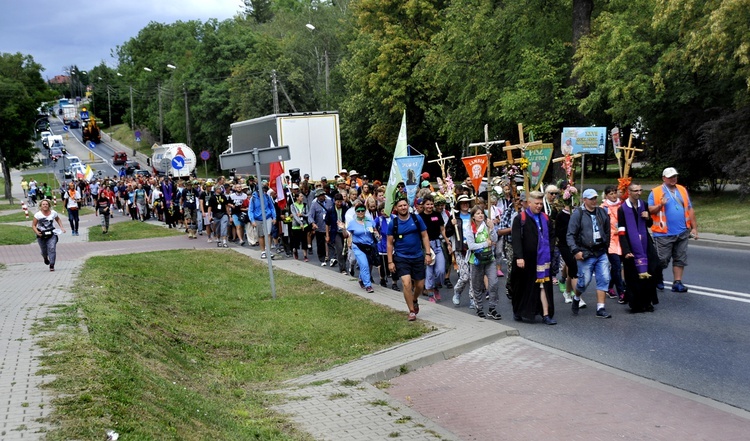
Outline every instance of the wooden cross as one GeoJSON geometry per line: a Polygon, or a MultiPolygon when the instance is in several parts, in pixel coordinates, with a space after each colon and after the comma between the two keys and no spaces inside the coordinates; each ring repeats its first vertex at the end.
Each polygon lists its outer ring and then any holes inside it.
{"type": "Polygon", "coordinates": [[[441,168],[442,178],[445,179],[446,175],[445,168],[445,164],[447,160],[456,158],[454,157],[456,156],[443,157],[440,149],[437,143],[435,143],[437,148],[438,154],[439,159],[433,160],[428,161],[428,163],[432,163],[437,162],[441,168]]]}
{"type": "Polygon", "coordinates": [[[629,138],[628,147],[617,147],[617,149],[624,151],[625,165],[623,175],[626,179],[629,175],[630,168],[636,151],[641,152],[644,150],[642,149],[637,149],[632,146],[633,139],[633,135],[631,131],[629,138]]]}
{"type": "MultiPolygon", "coordinates": [[[[542,141],[536,141],[525,143],[524,140],[523,126],[520,122],[518,125],[519,137],[519,144],[511,145],[509,140],[506,142],[506,146],[503,147],[503,151],[505,151],[507,156],[506,160],[493,163],[492,165],[496,167],[500,167],[514,164],[517,158],[513,158],[512,151],[517,149],[521,149],[521,157],[523,157],[525,153],[525,149],[530,146],[541,145],[542,141]]],[[[529,181],[527,171],[522,171],[524,179],[524,191],[528,192],[529,186],[529,181]]],[[[512,181],[510,184],[512,195],[515,196],[515,185],[512,181]]]]}
{"type": "Polygon", "coordinates": [[[478,154],[477,150],[479,146],[484,146],[487,156],[487,161],[488,165],[486,171],[486,175],[488,183],[488,187],[491,180],[491,156],[490,149],[493,145],[502,144],[507,141],[503,140],[489,141],[488,124],[485,124],[484,129],[484,142],[472,143],[469,144],[469,147],[474,147],[474,157],[478,154]]]}

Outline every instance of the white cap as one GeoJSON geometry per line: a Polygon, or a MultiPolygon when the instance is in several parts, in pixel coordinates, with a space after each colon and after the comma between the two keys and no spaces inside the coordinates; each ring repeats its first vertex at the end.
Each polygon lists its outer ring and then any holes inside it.
{"type": "Polygon", "coordinates": [[[663,170],[662,176],[668,178],[678,175],[678,174],[677,170],[673,167],[668,167],[663,170]]]}

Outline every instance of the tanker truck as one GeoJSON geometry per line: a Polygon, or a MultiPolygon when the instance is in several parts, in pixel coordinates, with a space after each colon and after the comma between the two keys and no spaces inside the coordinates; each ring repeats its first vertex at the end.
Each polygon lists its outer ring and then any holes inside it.
{"type": "Polygon", "coordinates": [[[151,167],[156,175],[165,175],[175,177],[190,177],[197,165],[196,155],[190,147],[183,143],[164,144],[162,145],[155,143],[152,147],[151,167]]]}

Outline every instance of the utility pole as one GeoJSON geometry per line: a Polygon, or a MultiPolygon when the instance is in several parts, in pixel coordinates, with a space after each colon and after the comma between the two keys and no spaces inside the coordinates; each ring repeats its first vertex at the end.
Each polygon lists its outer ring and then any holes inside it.
{"type": "Polygon", "coordinates": [[[188,98],[187,91],[183,83],[184,98],[185,102],[186,129],[186,134],[187,144],[188,146],[192,146],[190,130],[189,117],[188,98]]]}
{"type": "Polygon", "coordinates": [[[159,115],[160,137],[160,144],[164,144],[163,137],[163,122],[162,101],[162,97],[160,83],[157,84],[158,93],[159,115]]]}
{"type": "Polygon", "coordinates": [[[272,70],[272,79],[273,101],[273,106],[274,114],[278,114],[279,112],[279,105],[278,92],[277,83],[276,70],[272,70]]]}
{"type": "Polygon", "coordinates": [[[324,51],[325,67],[325,109],[323,110],[328,110],[328,105],[329,83],[329,63],[327,49],[324,51]]]}
{"type": "Polygon", "coordinates": [[[135,130],[134,123],[134,119],[133,100],[133,90],[132,86],[133,85],[129,86],[130,96],[131,120],[131,130],[135,130]]]}
{"type": "Polygon", "coordinates": [[[108,112],[109,124],[109,128],[111,131],[111,125],[112,127],[111,120],[111,108],[110,93],[110,89],[109,85],[107,85],[107,89],[108,105],[108,112]]]}

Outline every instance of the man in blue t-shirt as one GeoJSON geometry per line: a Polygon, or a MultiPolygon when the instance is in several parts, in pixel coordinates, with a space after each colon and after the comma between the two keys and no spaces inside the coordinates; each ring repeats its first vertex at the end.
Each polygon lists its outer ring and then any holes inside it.
{"type": "Polygon", "coordinates": [[[408,321],[414,321],[419,311],[418,299],[424,291],[426,271],[425,265],[429,265],[433,263],[428,236],[424,222],[419,216],[413,215],[409,212],[409,205],[406,199],[399,199],[396,204],[395,208],[397,215],[393,217],[388,227],[387,251],[388,265],[389,269],[394,276],[401,279],[404,297],[409,311],[408,321]]]}

